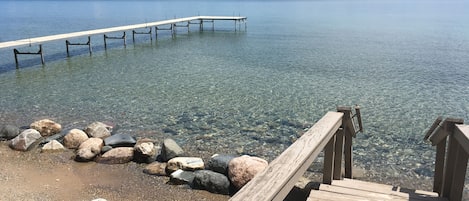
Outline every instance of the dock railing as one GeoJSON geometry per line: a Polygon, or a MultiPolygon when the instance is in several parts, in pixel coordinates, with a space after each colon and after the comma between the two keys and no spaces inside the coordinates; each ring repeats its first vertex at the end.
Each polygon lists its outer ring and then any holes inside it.
{"type": "Polygon", "coordinates": [[[442,117],[438,117],[428,131],[425,137],[425,140],[429,140],[433,146],[436,146],[436,153],[434,179],[433,191],[438,193],[442,197],[446,198],[451,201],[461,200],[463,192],[466,175],[469,152],[469,125],[464,125],[462,119],[448,118],[442,121],[442,117]]]}
{"type": "Polygon", "coordinates": [[[323,182],[330,184],[333,179],[340,179],[341,175],[342,155],[344,155],[345,161],[345,177],[352,178],[352,138],[358,132],[362,130],[359,106],[355,108],[355,113],[353,116],[351,107],[337,107],[338,112],[329,112],[324,116],[296,141],[279,156],[271,162],[265,170],[257,175],[234,195],[230,200],[233,201],[243,201],[247,200],[266,201],[274,200],[277,201],[284,200],[295,184],[317,157],[322,150],[325,150],[323,177],[323,182]]]}

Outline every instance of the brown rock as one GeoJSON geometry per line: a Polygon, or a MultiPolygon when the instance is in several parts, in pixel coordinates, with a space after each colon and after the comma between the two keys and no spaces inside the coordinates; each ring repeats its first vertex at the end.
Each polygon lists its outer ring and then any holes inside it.
{"type": "Polygon", "coordinates": [[[243,187],[247,183],[258,173],[264,170],[268,166],[268,162],[265,160],[257,157],[253,157],[245,155],[234,158],[229,162],[228,173],[230,179],[233,185],[239,189],[243,187]]]}
{"type": "Polygon", "coordinates": [[[144,173],[152,175],[164,176],[168,175],[166,173],[166,168],[167,164],[166,163],[154,162],[148,165],[147,165],[143,171],[144,173]]]}
{"type": "Polygon", "coordinates": [[[80,161],[90,161],[94,159],[101,151],[101,149],[104,145],[104,143],[102,139],[98,138],[89,138],[80,145],[77,151],[77,153],[75,159],[75,160],[80,161]]]}
{"type": "Polygon", "coordinates": [[[131,147],[117,147],[119,148],[114,148],[108,151],[98,158],[97,162],[101,163],[112,164],[121,164],[130,162],[132,160],[133,156],[134,149],[131,147]]]}
{"type": "Polygon", "coordinates": [[[157,147],[151,142],[142,142],[138,141],[136,145],[134,147],[134,161],[140,163],[151,163],[155,161],[157,153],[157,147]]]}
{"type": "Polygon", "coordinates": [[[84,131],[91,137],[104,139],[110,136],[111,136],[111,132],[106,128],[109,126],[101,122],[94,122],[86,127],[84,131]]]}
{"type": "Polygon", "coordinates": [[[47,119],[43,119],[32,123],[30,126],[30,128],[39,131],[42,136],[50,136],[61,132],[62,129],[61,125],[51,120],[47,119]]]}
{"type": "Polygon", "coordinates": [[[64,142],[64,146],[70,149],[77,149],[80,145],[82,143],[88,139],[88,135],[83,131],[78,129],[71,129],[68,134],[65,135],[63,142],[64,142]]]}

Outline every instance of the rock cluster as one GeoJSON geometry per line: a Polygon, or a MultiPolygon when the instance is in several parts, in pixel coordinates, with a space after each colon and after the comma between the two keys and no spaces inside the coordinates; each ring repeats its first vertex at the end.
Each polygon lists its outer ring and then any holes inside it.
{"type": "Polygon", "coordinates": [[[55,152],[70,149],[74,150],[75,155],[74,160],[78,162],[95,162],[109,164],[119,164],[131,162],[144,163],[148,164],[142,172],[152,175],[165,176],[170,176],[169,184],[180,185],[188,185],[193,188],[226,195],[233,193],[241,188],[257,174],[266,168],[268,164],[264,159],[245,155],[237,157],[230,155],[214,154],[206,164],[200,157],[188,157],[182,148],[172,139],[168,138],[163,140],[160,145],[154,140],[146,138],[136,140],[133,136],[126,134],[110,134],[113,127],[101,122],[94,122],[82,129],[73,129],[63,132],[60,124],[48,119],[33,122],[29,129],[23,130],[20,134],[20,128],[8,125],[0,129],[0,139],[10,140],[9,146],[15,150],[26,151],[35,145],[43,145],[40,152],[55,152]],[[46,141],[40,139],[48,136],[46,141]]]}

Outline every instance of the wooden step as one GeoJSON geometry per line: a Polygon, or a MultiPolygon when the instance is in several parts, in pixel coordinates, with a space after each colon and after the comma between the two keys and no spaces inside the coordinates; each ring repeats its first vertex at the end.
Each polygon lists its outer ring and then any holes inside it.
{"type": "Polygon", "coordinates": [[[447,201],[447,198],[439,198],[437,193],[417,190],[412,190],[389,185],[380,184],[349,179],[342,180],[334,180],[331,185],[320,184],[319,190],[312,190],[307,201],[340,200],[345,200],[349,201],[364,200],[374,201],[381,200],[389,200],[406,201],[410,200],[415,201],[447,201]]]}

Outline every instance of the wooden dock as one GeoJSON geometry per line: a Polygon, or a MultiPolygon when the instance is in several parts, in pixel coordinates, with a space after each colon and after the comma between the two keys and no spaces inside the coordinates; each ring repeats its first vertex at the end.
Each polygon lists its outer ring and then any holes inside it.
{"type": "Polygon", "coordinates": [[[338,107],[338,112],[329,112],[312,127],[300,138],[269,164],[267,168],[258,174],[232,197],[229,201],[243,201],[247,200],[266,201],[281,201],[285,199],[293,188],[295,184],[318,155],[320,151],[324,150],[324,159],[323,180],[319,187],[310,191],[307,201],[321,201],[326,200],[335,201],[339,200],[350,201],[380,201],[384,200],[413,201],[460,201],[462,197],[469,153],[469,125],[462,125],[463,120],[450,118],[444,119],[438,118],[428,131],[425,140],[430,140],[437,149],[435,166],[434,187],[433,192],[422,191],[375,183],[356,180],[352,180],[352,139],[358,131],[362,131],[361,120],[359,108],[355,108],[355,115],[350,107],[338,107]],[[341,172],[345,168],[345,174],[343,179],[341,172]]]}
{"type": "Polygon", "coordinates": [[[247,17],[216,16],[193,16],[195,17],[190,17],[173,19],[139,24],[107,28],[91,30],[75,32],[71,33],[60,34],[47,36],[38,37],[26,39],[22,39],[13,41],[3,42],[0,43],[0,49],[3,48],[15,47],[19,46],[35,44],[47,42],[51,41],[68,39],[76,37],[89,36],[102,34],[116,32],[132,30],[144,28],[148,28],[166,25],[171,25],[181,23],[189,23],[193,21],[197,21],[200,23],[206,21],[229,20],[237,22],[245,22],[247,19],[247,17]]]}
{"type": "Polygon", "coordinates": [[[157,37],[158,31],[167,30],[171,31],[171,35],[175,36],[177,27],[182,27],[187,28],[188,33],[190,30],[190,25],[199,25],[199,30],[204,30],[204,23],[211,23],[214,30],[214,21],[234,21],[235,32],[236,31],[241,28],[241,24],[244,23],[244,27],[246,30],[246,23],[247,17],[235,16],[196,16],[192,17],[188,17],[138,24],[122,26],[107,28],[83,31],[68,33],[46,36],[31,38],[5,42],[0,42],[0,49],[5,48],[24,46],[35,44],[39,44],[39,50],[36,52],[21,52],[16,49],[13,50],[15,59],[16,67],[18,68],[18,55],[26,54],[29,55],[40,55],[42,64],[45,64],[42,44],[46,42],[66,39],[65,44],[66,44],[67,56],[69,56],[69,46],[80,45],[84,45],[88,46],[90,55],[92,51],[91,36],[103,34],[104,38],[104,47],[107,48],[107,40],[112,39],[118,39],[123,40],[124,46],[126,46],[126,31],[132,30],[132,37],[135,41],[135,34],[149,34],[152,41],[152,31],[154,27],[155,36],[157,37]],[[87,43],[71,43],[68,39],[79,37],[85,37],[85,36],[89,37],[87,43]],[[106,34],[115,32],[123,32],[123,35],[118,37],[112,36],[107,36],[106,34]],[[145,32],[139,32],[135,30],[145,28],[149,30],[145,32]]]}

